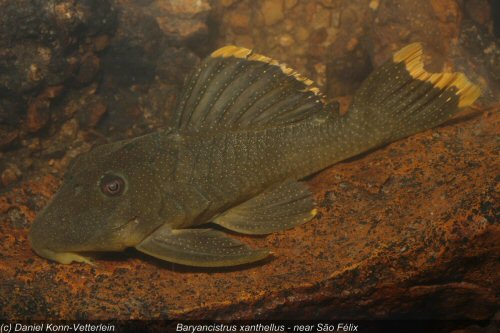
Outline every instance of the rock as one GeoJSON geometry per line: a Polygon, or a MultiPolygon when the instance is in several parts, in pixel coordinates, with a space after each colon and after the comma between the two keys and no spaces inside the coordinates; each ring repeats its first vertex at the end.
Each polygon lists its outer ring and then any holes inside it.
{"type": "Polygon", "coordinates": [[[336,7],[336,2],[339,2],[335,0],[319,0],[318,3],[327,8],[332,8],[336,7]]]}
{"type": "Polygon", "coordinates": [[[500,41],[480,27],[471,20],[465,18],[459,40],[460,46],[466,49],[470,58],[466,59],[461,58],[462,63],[470,63],[469,67],[480,65],[487,84],[483,84],[483,95],[488,95],[489,103],[495,104],[496,92],[500,90],[500,41]]]}
{"type": "Polygon", "coordinates": [[[71,119],[62,126],[60,132],[60,136],[65,140],[74,140],[76,136],[78,129],[78,123],[75,119],[71,119]]]}
{"type": "Polygon", "coordinates": [[[236,45],[237,45],[251,49],[255,48],[255,44],[254,40],[251,36],[245,35],[238,35],[237,37],[236,35],[234,40],[236,45]]]}
{"type": "Polygon", "coordinates": [[[110,42],[107,52],[103,56],[102,66],[104,73],[102,88],[105,90],[109,87],[116,90],[119,86],[128,88],[134,84],[145,84],[151,82],[154,77],[155,63],[162,49],[166,43],[166,38],[155,20],[155,18],[148,14],[146,9],[133,3],[126,2],[120,7],[121,12],[116,33],[114,37],[110,42]]]}
{"type": "Polygon", "coordinates": [[[41,135],[47,140],[67,119],[64,113],[65,109],[58,106],[64,91],[68,92],[78,86],[89,84],[98,76],[100,58],[95,52],[101,52],[106,48],[108,39],[114,32],[116,20],[116,12],[111,1],[84,0],[80,1],[66,0],[57,0],[40,1],[21,0],[16,2],[0,1],[0,128],[3,144],[8,146],[9,150],[7,157],[25,170],[23,161],[30,154],[36,157],[33,164],[38,169],[39,149],[22,145],[14,145],[15,139],[13,134],[15,129],[19,138],[31,137],[38,140],[36,136],[41,135]]]}
{"type": "Polygon", "coordinates": [[[44,91],[41,95],[42,98],[46,98],[50,100],[59,97],[62,92],[64,88],[64,86],[60,85],[56,86],[50,86],[46,87],[44,91]]]}
{"type": "Polygon", "coordinates": [[[25,0],[21,0],[12,5],[8,2],[0,2],[0,27],[17,27],[13,29],[0,29],[0,53],[7,56],[0,56],[0,66],[10,69],[7,71],[0,71],[0,87],[22,94],[29,94],[29,91],[45,84],[54,85],[60,84],[72,75],[71,64],[66,58],[78,55],[77,43],[83,40],[83,36],[112,32],[115,19],[109,0],[102,1],[86,0],[77,2],[68,0],[58,1],[50,0],[42,3],[25,0]],[[28,16],[31,20],[25,20],[28,16]]]}
{"type": "Polygon", "coordinates": [[[284,0],[284,5],[286,9],[290,9],[296,6],[298,2],[298,0],[284,0]]]}
{"type": "MultiPolygon", "coordinates": [[[[128,129],[134,127],[133,132],[137,135],[142,134],[146,131],[164,124],[160,121],[165,119],[163,115],[175,106],[171,104],[159,105],[156,102],[164,97],[156,98],[153,94],[169,94],[173,91],[179,92],[187,75],[198,61],[199,57],[193,52],[193,48],[181,44],[190,42],[179,35],[168,35],[160,29],[152,10],[153,2],[142,6],[127,3],[123,8],[118,27],[117,34],[111,42],[106,53],[102,66],[104,73],[103,83],[99,90],[99,94],[106,102],[107,109],[106,116],[98,125],[101,132],[123,138],[126,134],[128,129]],[[151,105],[158,105],[158,108],[150,109],[151,105]],[[167,87],[162,93],[159,88],[167,87]],[[170,46],[171,42],[177,46],[170,46]],[[152,98],[155,102],[149,103],[152,98]]],[[[204,22],[203,16],[197,18],[204,22]]],[[[199,51],[200,46],[194,47],[199,51]]]]}
{"type": "Polygon", "coordinates": [[[326,77],[328,78],[327,85],[327,92],[329,96],[339,96],[352,95],[357,89],[365,77],[367,77],[372,70],[372,66],[370,56],[364,45],[361,44],[357,38],[351,38],[347,40],[340,38],[331,46],[330,59],[327,63],[326,77]]]}
{"type": "MultiPolygon", "coordinates": [[[[350,94],[359,86],[371,69],[378,66],[392,55],[399,48],[414,41],[424,42],[426,55],[433,61],[428,68],[432,70],[441,69],[446,58],[448,69],[463,63],[453,56],[461,52],[455,48],[461,29],[461,10],[456,0],[437,1],[425,0],[421,2],[403,1],[324,1],[314,0],[305,2],[287,1],[261,1],[258,6],[246,6],[243,1],[228,7],[216,7],[219,13],[221,25],[218,29],[221,33],[218,45],[233,43],[243,40],[241,34],[229,27],[235,24],[230,18],[240,15],[249,19],[249,29],[247,34],[251,36],[251,44],[261,53],[266,49],[268,55],[283,61],[314,81],[326,84],[330,99],[337,93],[350,94]],[[318,63],[322,63],[336,70],[315,71],[318,63]],[[292,44],[290,38],[281,38],[289,33],[297,43],[292,44]],[[342,82],[345,77],[349,78],[344,87],[342,82]],[[348,75],[349,70],[354,71],[352,76],[348,75]],[[334,76],[340,73],[343,79],[334,76]],[[349,45],[348,40],[357,42],[349,45]]],[[[470,0],[469,11],[485,20],[487,9],[478,9],[481,5],[475,5],[470,0]]],[[[465,70],[467,74],[475,71],[473,64],[469,64],[465,70]]]]}
{"type": "Polygon", "coordinates": [[[0,178],[3,186],[5,186],[5,187],[14,183],[18,180],[19,180],[22,175],[22,173],[18,167],[16,165],[12,164],[8,164],[6,168],[2,171],[0,178]]]}
{"type": "Polygon", "coordinates": [[[292,36],[289,34],[285,34],[279,37],[279,44],[283,47],[290,47],[294,44],[294,40],[292,36]]]}
{"type": "Polygon", "coordinates": [[[37,98],[28,106],[26,122],[27,130],[30,132],[37,132],[46,125],[50,118],[50,109],[49,111],[50,104],[50,100],[42,96],[37,98]]]}
{"type": "Polygon", "coordinates": [[[310,32],[305,28],[301,26],[299,26],[296,30],[296,37],[299,41],[304,42],[307,40],[310,34],[310,32]]]}
{"type": "Polygon", "coordinates": [[[10,130],[18,129],[20,123],[22,110],[24,112],[24,103],[20,97],[13,94],[2,95],[0,92],[0,124],[6,127],[10,130]]]}
{"type": "Polygon", "coordinates": [[[283,5],[282,0],[263,0],[261,6],[261,12],[264,18],[265,24],[269,26],[276,23],[284,18],[283,5]]]}
{"type": "Polygon", "coordinates": [[[104,103],[98,102],[92,107],[88,123],[89,127],[96,127],[99,122],[103,116],[107,111],[107,107],[104,103]]]}
{"type": "Polygon", "coordinates": [[[234,32],[238,34],[243,34],[248,32],[250,19],[247,15],[236,13],[238,14],[232,15],[229,18],[229,24],[234,32]]]}
{"type": "MultiPolygon", "coordinates": [[[[373,21],[372,30],[373,41],[380,46],[380,50],[374,55],[374,64],[378,66],[395,51],[406,44],[412,41],[419,41],[425,43],[427,54],[435,61],[442,60],[442,55],[446,54],[450,51],[451,41],[457,40],[460,30],[459,24],[461,15],[459,7],[455,0],[433,1],[428,0],[416,2],[409,0],[402,0],[397,2],[392,1],[381,1],[376,14],[378,19],[373,21]],[[411,31],[411,35],[405,34],[399,34],[400,30],[411,31]]],[[[438,62],[436,67],[440,67],[443,64],[438,62]]]]}
{"type": "Polygon", "coordinates": [[[374,11],[376,11],[378,8],[380,4],[380,0],[371,0],[369,3],[369,7],[374,11]]]}
{"type": "Polygon", "coordinates": [[[225,7],[227,7],[231,6],[236,2],[239,0],[220,0],[220,4],[225,7]]]}
{"type": "Polygon", "coordinates": [[[26,127],[29,132],[36,132],[46,126],[50,118],[51,114],[50,108],[51,104],[51,100],[54,99],[60,95],[63,89],[63,86],[49,86],[30,103],[27,110],[26,127]]]}
{"type": "Polygon", "coordinates": [[[82,96],[81,100],[76,111],[76,119],[78,120],[78,124],[83,128],[96,128],[102,119],[104,115],[108,112],[108,107],[105,101],[100,95],[91,94],[86,96],[82,96]]]}
{"type": "Polygon", "coordinates": [[[192,38],[196,35],[207,35],[208,29],[206,22],[211,7],[208,0],[174,0],[170,1],[156,0],[149,5],[148,11],[155,16],[160,29],[168,36],[174,36],[180,39],[192,38]]]}
{"type": "Polygon", "coordinates": [[[3,150],[7,149],[12,146],[12,145],[18,137],[19,133],[19,131],[18,130],[6,131],[0,129],[0,150],[3,150]]]}
{"type": "Polygon", "coordinates": [[[221,33],[218,44],[237,44],[250,45],[260,52],[285,62],[298,71],[320,85],[327,82],[326,71],[317,71],[318,64],[326,64],[331,58],[329,51],[338,36],[341,21],[345,21],[345,30],[358,34],[362,23],[366,24],[371,21],[366,17],[370,9],[360,1],[315,1],[261,1],[258,6],[250,6],[245,2],[240,2],[230,7],[216,7],[216,12],[219,12],[221,25],[218,29],[221,33]],[[229,27],[233,24],[229,19],[237,15],[241,15],[249,19],[249,30],[248,35],[242,35],[229,27]],[[349,26],[353,16],[358,21],[349,26]]]}
{"type": "Polygon", "coordinates": [[[464,5],[465,5],[464,11],[466,15],[476,23],[486,29],[491,20],[491,11],[490,2],[486,0],[467,0],[464,5]]]}
{"type": "Polygon", "coordinates": [[[93,81],[95,77],[99,71],[100,67],[100,60],[94,53],[88,53],[83,56],[81,61],[80,66],[76,75],[76,81],[82,84],[87,84],[93,81]]]}
{"type": "Polygon", "coordinates": [[[336,0],[191,1],[129,0],[59,0],[37,1],[21,0],[15,3],[0,0],[0,27],[0,53],[0,178],[3,189],[0,195],[0,318],[13,319],[182,319],[351,318],[408,318],[489,319],[498,310],[498,263],[495,246],[500,232],[495,220],[498,213],[494,139],[498,125],[498,44],[491,32],[496,26],[490,17],[496,12],[482,1],[336,0]],[[272,248],[275,256],[261,263],[238,268],[215,270],[195,269],[164,263],[130,250],[97,258],[98,267],[54,264],[40,258],[30,251],[26,233],[31,222],[56,190],[71,160],[97,143],[143,134],[168,124],[184,80],[193,67],[218,45],[234,44],[252,48],[289,65],[318,84],[331,98],[336,97],[344,114],[356,89],[373,68],[390,57],[396,49],[413,41],[420,41],[434,61],[428,68],[464,71],[474,82],[480,82],[485,95],[477,109],[433,131],[420,134],[327,169],[307,180],[319,205],[319,216],[312,222],[288,231],[262,237],[240,237],[252,246],[272,248]]]}
{"type": "Polygon", "coordinates": [[[96,52],[100,52],[106,49],[109,44],[110,40],[109,36],[107,35],[101,35],[94,37],[93,41],[94,45],[93,50],[96,52]]]}
{"type": "Polygon", "coordinates": [[[312,16],[311,28],[316,30],[320,29],[327,28],[331,25],[331,11],[325,10],[320,6],[318,5],[314,11],[313,18],[312,16]]]}
{"type": "Polygon", "coordinates": [[[170,47],[164,49],[161,55],[160,55],[156,64],[156,74],[161,81],[167,84],[180,88],[182,87],[187,75],[200,61],[199,57],[187,48],[183,47],[180,48],[176,47],[170,47]]]}

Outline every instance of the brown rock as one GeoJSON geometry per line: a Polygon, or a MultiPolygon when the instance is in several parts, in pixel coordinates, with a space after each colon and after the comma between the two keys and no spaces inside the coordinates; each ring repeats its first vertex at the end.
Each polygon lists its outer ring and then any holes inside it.
{"type": "Polygon", "coordinates": [[[88,122],[89,127],[96,127],[99,122],[103,116],[107,111],[107,107],[104,103],[100,102],[98,102],[94,104],[90,110],[89,124],[88,122]]]}
{"type": "Polygon", "coordinates": [[[42,3],[38,3],[27,0],[20,0],[13,3],[0,0],[0,68],[0,90],[7,90],[9,95],[25,101],[33,100],[33,92],[50,85],[61,85],[68,79],[73,77],[78,66],[74,66],[69,59],[78,59],[80,53],[85,52],[88,37],[101,34],[112,33],[116,14],[109,0],[98,1],[48,0],[42,3]]]}
{"type": "Polygon", "coordinates": [[[467,70],[467,73],[477,75],[479,71],[482,75],[480,78],[476,76],[476,81],[480,81],[483,94],[481,102],[493,105],[498,105],[498,99],[497,95],[500,90],[500,44],[495,36],[490,34],[485,30],[481,28],[471,20],[467,19],[463,21],[458,50],[466,50],[459,53],[459,57],[456,61],[460,66],[464,66],[467,70]],[[466,51],[467,59],[463,56],[466,51]],[[468,66],[463,65],[468,64],[468,66]]]}
{"type": "Polygon", "coordinates": [[[347,31],[352,30],[352,29],[360,24],[360,17],[363,13],[358,12],[355,8],[349,7],[347,7],[343,12],[342,10],[341,18],[340,18],[343,29],[347,31]]]}
{"type": "Polygon", "coordinates": [[[236,13],[232,15],[231,15],[229,19],[229,24],[234,32],[239,34],[243,34],[249,31],[249,24],[250,20],[248,15],[236,13]]]}
{"type": "Polygon", "coordinates": [[[310,34],[309,30],[302,26],[298,26],[295,33],[297,40],[304,42],[308,39],[310,34]]]}
{"type": "Polygon", "coordinates": [[[28,73],[28,78],[30,81],[37,82],[43,79],[43,73],[39,65],[34,63],[33,63],[29,66],[28,73]]]}
{"type": "Polygon", "coordinates": [[[370,55],[358,38],[354,37],[347,39],[346,34],[336,40],[331,48],[330,57],[326,65],[326,78],[327,76],[326,90],[328,95],[333,97],[351,95],[357,90],[363,80],[372,70],[370,55]]]}
{"type": "Polygon", "coordinates": [[[347,51],[352,52],[356,49],[355,48],[359,45],[359,40],[356,38],[352,38],[347,42],[346,49],[347,51]]]}
{"type": "Polygon", "coordinates": [[[33,101],[29,104],[27,112],[26,124],[28,132],[37,132],[47,124],[50,117],[50,113],[49,106],[50,108],[50,103],[49,99],[42,96],[40,96],[33,101]]]}
{"type": "Polygon", "coordinates": [[[341,19],[341,15],[340,11],[334,11],[332,14],[331,25],[336,28],[338,28],[340,27],[341,19]]]}
{"type": "Polygon", "coordinates": [[[296,6],[298,2],[298,0],[284,0],[284,5],[286,9],[290,9],[296,6]]]}
{"type": "Polygon", "coordinates": [[[92,53],[88,53],[82,57],[82,58],[78,72],[76,76],[77,81],[82,84],[86,84],[92,82],[97,74],[99,70],[100,66],[100,59],[96,55],[92,53]]]}
{"type": "MultiPolygon", "coordinates": [[[[331,58],[330,49],[342,31],[349,31],[349,37],[355,37],[361,40],[361,36],[366,35],[363,28],[371,23],[373,14],[365,1],[271,1],[260,1],[254,6],[243,6],[244,1],[232,7],[221,9],[223,18],[238,14],[246,15],[250,19],[248,35],[252,37],[253,46],[262,53],[267,50],[267,55],[285,62],[320,85],[327,81],[325,76],[316,70],[318,63],[326,64],[331,58]]],[[[236,35],[232,32],[226,19],[224,19],[219,30],[222,34],[218,45],[235,43],[240,39],[240,35],[236,35]]],[[[345,52],[344,48],[337,52],[345,52]]]]}
{"type": "Polygon", "coordinates": [[[247,35],[238,35],[240,36],[236,36],[234,41],[236,45],[252,49],[255,47],[255,43],[252,37],[247,35]]]}
{"type": "Polygon", "coordinates": [[[279,44],[283,47],[290,47],[294,44],[294,40],[292,36],[289,34],[285,34],[279,37],[279,44]]]}
{"type": "Polygon", "coordinates": [[[335,7],[337,1],[338,4],[338,1],[334,0],[319,0],[318,2],[323,6],[327,8],[330,8],[335,7]]]}
{"type": "Polygon", "coordinates": [[[0,129],[0,149],[4,149],[9,148],[18,137],[19,133],[19,131],[18,130],[6,131],[0,129]]]}
{"type": "Polygon", "coordinates": [[[491,12],[490,1],[486,0],[466,0],[465,3],[465,11],[472,20],[476,23],[482,26],[486,26],[490,23],[491,17],[491,12]]]}
{"type": "Polygon", "coordinates": [[[45,89],[41,96],[42,96],[49,99],[53,99],[57,97],[61,94],[64,89],[64,86],[60,85],[56,85],[58,86],[50,86],[45,89]]]}
{"type": "Polygon", "coordinates": [[[103,117],[108,111],[108,107],[104,100],[101,96],[95,95],[91,95],[87,96],[83,96],[81,103],[77,105],[78,109],[76,115],[78,121],[82,128],[95,128],[99,124],[103,117]]]}
{"type": "Polygon", "coordinates": [[[370,0],[369,5],[370,9],[374,11],[376,11],[378,8],[380,4],[380,0],[370,0]]]}
{"type": "Polygon", "coordinates": [[[177,0],[171,1],[155,0],[149,7],[149,12],[156,17],[156,20],[162,31],[166,34],[172,36],[176,36],[183,39],[192,37],[193,35],[206,34],[208,30],[206,23],[206,19],[211,8],[208,0],[177,0]]]}
{"type": "Polygon", "coordinates": [[[94,43],[94,51],[98,52],[102,51],[109,45],[110,39],[108,35],[99,35],[101,36],[94,37],[93,41],[94,43]]]}
{"type": "Polygon", "coordinates": [[[324,29],[315,30],[311,33],[310,37],[310,41],[313,47],[317,50],[319,49],[319,44],[322,44],[326,39],[328,35],[326,29],[322,28],[324,29]]]}
{"type": "Polygon", "coordinates": [[[377,19],[373,22],[372,31],[375,43],[381,46],[381,49],[376,52],[374,56],[374,62],[377,66],[390,57],[393,52],[411,41],[418,41],[423,42],[426,46],[426,52],[435,61],[443,58],[439,55],[447,54],[453,41],[457,40],[460,30],[460,22],[461,14],[456,0],[445,0],[441,1],[427,0],[417,2],[409,0],[400,0],[396,6],[393,1],[381,1],[377,13],[377,19]]]}
{"type": "Polygon", "coordinates": [[[69,21],[75,16],[83,16],[83,14],[80,10],[82,9],[80,8],[79,8],[72,3],[70,2],[63,2],[54,6],[54,11],[58,20],[62,22],[65,21],[69,21]]]}
{"type": "Polygon", "coordinates": [[[328,28],[331,24],[331,12],[318,5],[315,10],[311,23],[311,28],[313,29],[317,29],[328,28]]]}
{"type": "Polygon", "coordinates": [[[3,186],[7,186],[12,184],[16,182],[22,176],[22,172],[20,170],[16,165],[12,164],[8,164],[6,168],[2,171],[0,178],[3,186]]]}
{"type": "Polygon", "coordinates": [[[65,140],[74,140],[76,136],[78,129],[78,123],[76,119],[72,119],[63,124],[63,125],[60,130],[60,136],[65,140]]]}
{"type": "Polygon", "coordinates": [[[225,7],[227,7],[231,6],[235,3],[239,1],[240,0],[220,0],[220,4],[225,7]]]}
{"type": "Polygon", "coordinates": [[[102,53],[102,80],[95,99],[105,103],[97,106],[87,100],[83,108],[76,104],[77,116],[82,128],[96,126],[101,133],[114,139],[126,137],[128,129],[133,128],[133,132],[137,135],[164,124],[160,123],[164,111],[172,109],[174,105],[151,103],[150,91],[156,91],[161,96],[160,88],[180,90],[186,76],[199,58],[193,53],[206,54],[213,50],[206,42],[207,32],[206,20],[210,10],[209,1],[148,1],[122,0],[119,3],[120,15],[116,33],[111,39],[106,51],[102,53]],[[90,119],[91,114],[95,116],[95,120],[90,119]],[[106,117],[102,116],[105,111],[106,117]]]}
{"type": "Polygon", "coordinates": [[[284,18],[283,5],[282,0],[263,0],[261,4],[261,12],[264,18],[265,24],[269,26],[276,23],[284,18]]]}
{"type": "Polygon", "coordinates": [[[22,144],[30,150],[32,151],[36,151],[40,150],[41,146],[41,139],[37,137],[36,137],[29,140],[22,140],[22,144]]]}

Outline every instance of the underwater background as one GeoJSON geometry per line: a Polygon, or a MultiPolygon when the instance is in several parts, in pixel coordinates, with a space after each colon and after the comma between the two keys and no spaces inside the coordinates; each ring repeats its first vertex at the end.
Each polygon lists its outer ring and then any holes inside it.
{"type": "Polygon", "coordinates": [[[480,320],[484,327],[468,327],[470,331],[486,329],[498,322],[500,277],[498,207],[499,179],[498,142],[500,86],[500,2],[481,0],[307,0],[219,0],[86,0],[0,1],[0,319],[184,319],[391,318],[430,318],[480,320]],[[252,246],[272,248],[276,256],[264,263],[229,269],[197,269],[161,262],[132,251],[102,256],[95,267],[84,265],[60,265],[35,256],[28,245],[27,234],[33,219],[55,193],[71,160],[93,146],[140,135],[168,126],[185,78],[200,60],[219,47],[232,43],[280,60],[316,82],[332,103],[338,103],[344,111],[363,79],[401,47],[415,41],[423,42],[428,70],[460,70],[482,87],[483,95],[477,103],[440,128],[424,132],[327,169],[308,179],[319,206],[319,214],[312,222],[292,230],[263,237],[239,237],[252,246]]]}

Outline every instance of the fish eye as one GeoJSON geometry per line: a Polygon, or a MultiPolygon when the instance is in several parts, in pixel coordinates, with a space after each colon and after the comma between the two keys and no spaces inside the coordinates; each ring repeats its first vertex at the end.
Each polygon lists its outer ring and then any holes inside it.
{"type": "Polygon", "coordinates": [[[120,177],[116,175],[105,174],[102,178],[100,182],[100,187],[102,192],[107,195],[110,196],[117,196],[122,194],[125,188],[125,184],[124,180],[120,177]]]}

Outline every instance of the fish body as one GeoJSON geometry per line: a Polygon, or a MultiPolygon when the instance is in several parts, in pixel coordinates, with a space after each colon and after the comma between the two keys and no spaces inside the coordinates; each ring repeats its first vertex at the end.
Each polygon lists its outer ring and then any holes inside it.
{"type": "Polygon", "coordinates": [[[194,72],[186,84],[175,113],[172,127],[140,137],[100,146],[76,158],[68,169],[62,187],[49,204],[37,217],[30,231],[31,246],[39,255],[61,263],[90,262],[82,253],[97,251],[119,251],[130,247],[164,260],[192,266],[231,266],[260,260],[269,254],[266,249],[253,249],[220,231],[203,225],[212,222],[232,231],[245,234],[264,234],[287,229],[311,220],[315,214],[314,202],[307,185],[299,180],[337,162],[390,142],[443,123],[461,108],[473,103],[481,92],[460,73],[429,73],[423,69],[421,44],[412,44],[401,50],[363,83],[346,115],[340,115],[333,105],[325,103],[324,98],[308,79],[274,60],[243,48],[228,46],[215,51],[194,72]]]}

